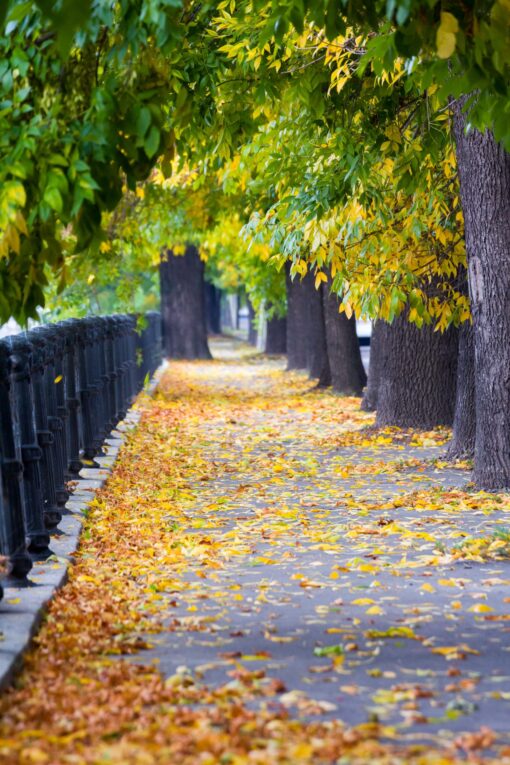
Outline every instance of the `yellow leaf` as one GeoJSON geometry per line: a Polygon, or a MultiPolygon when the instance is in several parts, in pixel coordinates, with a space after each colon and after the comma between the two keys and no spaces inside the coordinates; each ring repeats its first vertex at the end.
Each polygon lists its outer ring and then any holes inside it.
{"type": "Polygon", "coordinates": [[[394,627],[390,627],[386,630],[377,630],[371,629],[366,632],[366,637],[369,639],[375,639],[398,638],[403,637],[411,639],[417,639],[417,636],[411,628],[403,626],[398,626],[394,627]]]}
{"type": "MultiPolygon", "coordinates": [[[[358,571],[371,573],[378,572],[378,568],[371,564],[367,564],[363,563],[359,565],[358,564],[357,569],[358,571]]],[[[373,602],[375,601],[370,601],[373,602]]]]}
{"type": "Polygon", "coordinates": [[[39,748],[35,747],[23,748],[23,758],[26,763],[33,763],[38,765],[41,764],[49,762],[49,755],[39,748]]]}
{"type": "Polygon", "coordinates": [[[294,759],[309,760],[312,755],[313,757],[313,748],[311,744],[303,742],[294,746],[291,752],[291,755],[294,759]]]}
{"type": "Polygon", "coordinates": [[[96,584],[100,584],[100,580],[94,577],[88,575],[82,574],[77,577],[77,581],[82,582],[90,582],[96,584]]]}
{"type": "Polygon", "coordinates": [[[349,319],[352,317],[353,313],[353,309],[351,304],[347,302],[341,302],[339,309],[339,313],[344,312],[349,319]]]}
{"type": "Polygon", "coordinates": [[[457,646],[440,646],[431,648],[432,653],[437,654],[444,655],[447,659],[454,658],[458,658],[462,654],[469,654],[478,655],[479,651],[471,648],[465,644],[461,644],[457,646]]]}
{"type": "Polygon", "coordinates": [[[436,47],[438,56],[443,59],[449,58],[454,53],[456,46],[456,34],[459,28],[457,20],[453,14],[446,12],[441,12],[441,21],[436,36],[436,47]]]}
{"type": "Polygon", "coordinates": [[[289,643],[294,641],[295,637],[290,636],[286,636],[272,635],[269,631],[265,631],[264,636],[266,639],[276,643],[289,643]]]}
{"type": "Polygon", "coordinates": [[[451,13],[442,11],[440,19],[440,28],[444,28],[444,31],[456,34],[459,29],[459,25],[457,20],[455,16],[451,13]]]}
{"type": "Polygon", "coordinates": [[[323,282],[327,282],[327,277],[324,273],[319,271],[316,275],[315,282],[315,289],[318,289],[321,283],[323,282]]]}
{"type": "Polygon", "coordinates": [[[485,613],[490,612],[494,610],[493,608],[483,603],[477,603],[469,608],[468,610],[469,612],[478,613],[485,613]]]}
{"type": "Polygon", "coordinates": [[[422,585],[421,590],[423,591],[432,593],[436,591],[435,587],[432,585],[428,583],[426,583],[422,585]]]}

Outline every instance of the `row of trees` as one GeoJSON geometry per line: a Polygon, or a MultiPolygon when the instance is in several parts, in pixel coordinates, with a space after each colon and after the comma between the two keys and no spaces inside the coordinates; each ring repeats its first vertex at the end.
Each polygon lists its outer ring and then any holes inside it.
{"type": "Polygon", "coordinates": [[[41,286],[52,270],[64,288],[74,263],[121,260],[121,250],[135,251],[140,272],[166,247],[183,253],[187,243],[197,246],[216,283],[242,281],[254,303],[281,317],[287,303],[288,359],[341,391],[360,392],[365,381],[353,338],[353,314],[377,318],[365,407],[377,407],[379,423],[424,426],[454,421],[453,454],[475,454],[475,479],[480,487],[494,489],[510,487],[510,313],[506,305],[510,287],[510,99],[510,9],[507,0],[305,0],[230,0],[218,3],[169,3],[164,0],[122,0],[106,10],[96,3],[77,11],[69,0],[49,11],[47,2],[8,2],[2,49],[2,163],[0,276],[5,284],[3,311],[26,317],[42,302],[41,286]]]}

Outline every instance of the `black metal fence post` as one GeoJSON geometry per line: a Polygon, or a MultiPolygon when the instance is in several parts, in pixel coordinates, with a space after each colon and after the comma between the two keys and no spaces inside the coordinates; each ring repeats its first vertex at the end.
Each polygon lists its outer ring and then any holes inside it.
{"type": "Polygon", "coordinates": [[[109,376],[107,372],[107,357],[106,359],[108,325],[105,317],[99,317],[100,321],[99,330],[99,346],[98,353],[99,357],[100,377],[101,389],[100,393],[101,403],[101,412],[102,420],[101,424],[104,435],[103,441],[111,433],[110,425],[109,390],[108,386],[109,382],[109,376]]]}
{"type": "Polygon", "coordinates": [[[106,355],[108,326],[105,317],[98,317],[97,325],[98,343],[99,379],[100,387],[100,415],[101,419],[100,426],[100,432],[103,442],[110,433],[111,429],[109,425],[110,420],[109,399],[109,389],[108,391],[109,376],[107,373],[107,362],[106,355]]]}
{"type": "Polygon", "coordinates": [[[4,341],[0,341],[0,448],[3,504],[5,512],[1,522],[0,539],[2,554],[9,558],[12,576],[24,578],[33,565],[27,550],[24,514],[24,503],[21,478],[23,470],[21,458],[21,445],[16,437],[19,430],[16,411],[13,406],[12,383],[12,366],[10,348],[4,341]]]}
{"type": "Polygon", "coordinates": [[[78,355],[78,372],[79,386],[78,391],[81,408],[82,436],[82,448],[84,460],[93,461],[98,452],[94,444],[94,425],[93,398],[94,389],[90,379],[89,346],[91,342],[90,333],[87,320],[84,319],[80,320],[74,320],[74,324],[77,331],[78,355]]]}
{"type": "Polygon", "coordinates": [[[67,320],[58,325],[64,336],[63,380],[65,395],[65,403],[67,411],[66,426],[67,456],[67,471],[72,477],[76,477],[84,466],[80,458],[80,451],[82,440],[82,429],[79,394],[79,373],[78,354],[79,332],[73,320],[67,320]]]}
{"type": "Polygon", "coordinates": [[[25,527],[29,552],[39,553],[48,550],[50,539],[44,520],[44,504],[41,471],[42,450],[37,441],[34,402],[31,377],[32,346],[23,335],[6,338],[5,342],[9,348],[11,356],[13,405],[15,412],[11,412],[17,425],[18,436],[20,441],[20,451],[23,468],[22,480],[25,527]]]}
{"type": "Polygon", "coordinates": [[[118,338],[117,342],[119,355],[120,385],[120,410],[118,411],[119,421],[125,418],[129,404],[129,382],[128,378],[129,370],[127,346],[127,335],[129,331],[129,319],[125,314],[119,317],[120,321],[118,338]]]}
{"type": "Polygon", "coordinates": [[[58,405],[56,387],[62,383],[57,376],[57,358],[59,354],[58,347],[60,338],[57,330],[53,326],[47,326],[37,327],[28,334],[30,340],[36,337],[42,337],[44,346],[44,366],[43,377],[45,396],[47,408],[47,417],[48,427],[53,436],[51,446],[54,469],[56,501],[61,513],[69,497],[69,493],[66,487],[66,460],[64,442],[64,424],[58,413],[58,405]]]}
{"type": "Polygon", "coordinates": [[[136,374],[137,390],[139,391],[143,388],[147,373],[147,353],[148,331],[148,324],[146,319],[146,323],[141,331],[137,332],[136,341],[136,357],[137,365],[136,374]]]}
{"type": "Polygon", "coordinates": [[[51,327],[55,353],[54,357],[55,369],[55,376],[54,381],[57,409],[57,415],[62,423],[61,433],[59,437],[60,451],[64,478],[67,482],[71,477],[68,469],[69,461],[68,424],[68,409],[66,399],[66,395],[64,373],[64,363],[67,351],[66,346],[66,330],[57,324],[51,327]]]}
{"type": "Polygon", "coordinates": [[[85,347],[86,373],[87,386],[91,425],[91,433],[90,454],[92,458],[98,455],[100,451],[100,445],[98,437],[98,423],[97,400],[99,391],[97,383],[97,371],[95,363],[95,330],[92,317],[87,317],[84,321],[87,342],[85,347]]]}
{"type": "Polygon", "coordinates": [[[32,363],[31,368],[37,440],[42,451],[41,462],[41,470],[44,505],[44,519],[46,527],[50,529],[55,528],[61,520],[62,515],[57,505],[56,488],[56,474],[53,456],[53,445],[54,437],[49,427],[44,378],[46,348],[44,338],[40,335],[30,332],[25,335],[32,347],[32,363]]]}
{"type": "Polygon", "coordinates": [[[129,329],[127,338],[128,342],[127,348],[128,352],[129,376],[129,407],[132,404],[138,392],[137,367],[137,340],[138,336],[137,327],[137,317],[134,315],[129,315],[129,329]]]}
{"type": "Polygon", "coordinates": [[[104,434],[101,425],[102,418],[100,366],[99,357],[99,345],[100,323],[96,317],[87,318],[89,330],[90,343],[88,347],[88,359],[91,384],[93,392],[92,399],[94,430],[94,446],[96,450],[96,454],[100,455],[102,451],[101,447],[104,440],[104,434]]]}
{"type": "Polygon", "coordinates": [[[151,330],[150,340],[148,349],[149,359],[148,370],[150,375],[152,376],[162,363],[162,330],[161,313],[154,311],[147,313],[147,316],[151,330]]]}
{"type": "Polygon", "coordinates": [[[117,411],[116,400],[116,383],[117,373],[115,365],[115,335],[116,321],[114,316],[105,317],[106,324],[105,339],[105,361],[108,408],[108,431],[110,434],[117,424],[116,415],[117,411]]]}
{"type": "Polygon", "coordinates": [[[88,334],[89,340],[87,358],[88,367],[87,372],[89,383],[89,389],[92,393],[91,398],[92,416],[93,422],[93,446],[97,455],[102,454],[102,445],[106,437],[104,411],[104,404],[102,394],[103,382],[101,378],[101,353],[102,331],[102,320],[98,317],[90,317],[86,319],[88,326],[88,334]]]}
{"type": "Polygon", "coordinates": [[[10,571],[17,577],[25,577],[32,565],[29,551],[37,554],[49,551],[49,531],[59,524],[69,494],[66,481],[70,475],[77,476],[84,464],[82,460],[92,460],[101,453],[105,438],[124,417],[147,378],[153,375],[161,361],[161,316],[154,311],[145,316],[142,332],[138,330],[138,316],[122,315],[71,320],[41,327],[0,341],[0,555],[8,558],[10,571]]]}
{"type": "Polygon", "coordinates": [[[119,335],[121,326],[121,321],[119,315],[112,317],[112,343],[111,347],[112,361],[114,371],[112,376],[114,381],[114,397],[115,405],[114,422],[116,426],[121,419],[121,397],[122,387],[121,376],[122,372],[121,367],[119,339],[119,335]]]}

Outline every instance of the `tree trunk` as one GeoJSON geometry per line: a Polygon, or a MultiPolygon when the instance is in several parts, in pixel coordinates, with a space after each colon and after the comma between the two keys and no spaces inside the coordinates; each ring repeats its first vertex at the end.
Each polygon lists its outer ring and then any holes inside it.
{"type": "Polygon", "coordinates": [[[273,317],[267,321],[266,342],[265,353],[272,355],[285,354],[286,350],[287,321],[285,317],[281,318],[277,317],[273,317]]]}
{"type": "Polygon", "coordinates": [[[465,134],[466,116],[461,109],[467,101],[465,97],[454,104],[454,130],[457,147],[457,160],[460,183],[460,196],[464,215],[469,284],[473,322],[475,370],[476,433],[474,463],[474,481],[481,489],[494,490],[510,488],[510,311],[509,307],[510,287],[510,155],[495,140],[491,132],[480,133],[472,128],[465,134]]]}
{"type": "Polygon", "coordinates": [[[301,285],[306,297],[306,366],[311,378],[329,378],[329,368],[328,353],[326,345],[326,333],[322,294],[322,290],[315,288],[313,273],[308,273],[304,278],[301,285]]]}
{"type": "Polygon", "coordinates": [[[325,330],[330,382],[334,391],[344,395],[360,396],[367,380],[361,357],[359,343],[356,332],[356,321],[354,317],[349,318],[343,313],[339,313],[340,300],[336,294],[330,291],[330,285],[323,282],[321,289],[324,313],[325,330]]]}
{"type": "Polygon", "coordinates": [[[290,263],[286,263],[286,283],[287,305],[287,355],[288,361],[287,370],[300,369],[305,369],[307,366],[307,335],[306,331],[307,313],[306,292],[301,281],[296,276],[293,281],[290,276],[290,263]]]}
{"type": "Polygon", "coordinates": [[[367,386],[364,393],[361,405],[361,409],[365,411],[375,411],[377,407],[378,394],[384,353],[384,343],[387,323],[381,320],[374,321],[370,343],[370,356],[367,386]]]}
{"type": "Polygon", "coordinates": [[[248,297],[249,322],[248,333],[248,342],[252,345],[256,347],[257,346],[258,336],[257,326],[256,323],[257,319],[255,311],[251,302],[248,297]]]}
{"type": "Polygon", "coordinates": [[[453,421],[456,389],[458,342],[458,329],[451,327],[443,333],[435,332],[433,326],[424,326],[420,329],[407,321],[405,311],[386,328],[377,399],[377,426],[413,427],[427,429],[442,425],[451,425],[453,421]]]}
{"type": "Polygon", "coordinates": [[[461,325],[459,332],[459,349],[457,379],[457,388],[452,440],[448,446],[447,459],[462,459],[474,457],[475,444],[476,422],[475,397],[475,371],[474,336],[472,324],[468,321],[461,325]]]}
{"type": "Polygon", "coordinates": [[[204,264],[200,259],[196,247],[188,245],[184,255],[177,256],[168,250],[162,257],[160,265],[161,303],[165,354],[167,358],[184,359],[210,359],[211,355],[208,346],[204,302],[204,264]]]}
{"type": "Polygon", "coordinates": [[[209,282],[204,282],[205,300],[205,304],[207,327],[208,334],[221,334],[221,291],[209,282]]]}

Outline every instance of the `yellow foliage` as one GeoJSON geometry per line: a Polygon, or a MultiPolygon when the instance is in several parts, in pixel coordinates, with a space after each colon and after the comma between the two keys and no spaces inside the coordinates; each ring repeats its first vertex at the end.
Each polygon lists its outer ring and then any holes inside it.
{"type": "Polygon", "coordinates": [[[440,24],[437,31],[436,38],[436,47],[438,56],[443,59],[448,58],[454,53],[456,46],[456,35],[459,29],[459,25],[457,20],[454,15],[449,12],[441,11],[440,24]]]}

